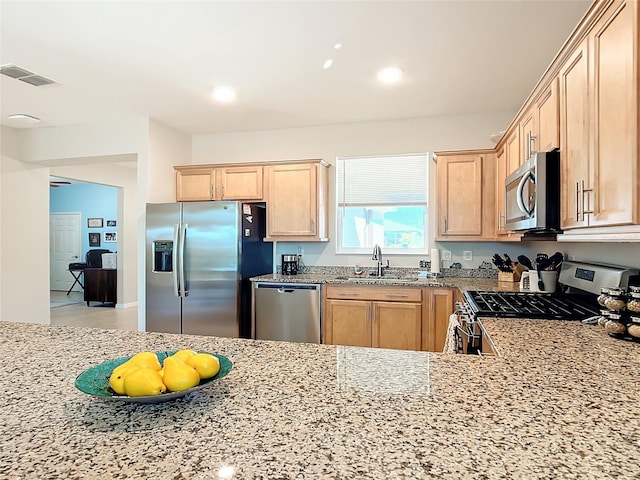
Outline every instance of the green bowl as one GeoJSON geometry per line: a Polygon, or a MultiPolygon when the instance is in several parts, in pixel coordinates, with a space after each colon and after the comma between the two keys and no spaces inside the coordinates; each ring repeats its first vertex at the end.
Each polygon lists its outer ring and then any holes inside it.
{"type": "MultiPolygon", "coordinates": [[[[212,378],[201,380],[198,385],[189,389],[177,392],[169,392],[157,395],[147,396],[139,396],[135,397],[116,394],[111,388],[109,384],[109,379],[114,368],[122,364],[131,358],[131,356],[108,361],[93,367],[81,373],[75,380],[75,386],[82,392],[98,398],[117,401],[139,403],[159,403],[179,398],[201,389],[216,381],[225,377],[232,369],[233,363],[226,357],[219,354],[211,353],[220,361],[220,371],[212,378]]],[[[174,354],[177,351],[163,351],[161,352],[155,352],[161,364],[163,363],[165,358],[174,354]]]]}

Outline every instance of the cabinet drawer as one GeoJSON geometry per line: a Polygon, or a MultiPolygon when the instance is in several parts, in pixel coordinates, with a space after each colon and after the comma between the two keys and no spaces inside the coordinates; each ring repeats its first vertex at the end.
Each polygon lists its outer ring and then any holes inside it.
{"type": "Polygon", "coordinates": [[[362,286],[328,285],[326,288],[326,298],[334,299],[355,300],[389,301],[408,302],[422,302],[422,292],[420,288],[391,287],[391,286],[380,287],[374,286],[362,286]]]}

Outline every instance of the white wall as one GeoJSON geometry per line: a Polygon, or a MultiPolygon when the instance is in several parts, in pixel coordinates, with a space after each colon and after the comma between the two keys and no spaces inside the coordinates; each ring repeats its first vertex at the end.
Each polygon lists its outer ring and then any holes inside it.
{"type": "Polygon", "coordinates": [[[19,131],[3,126],[1,131],[0,200],[0,320],[34,323],[49,323],[49,224],[48,169],[23,163],[17,158],[21,153],[19,131]]]}
{"type": "MultiPolygon", "coordinates": [[[[122,160],[121,155],[132,155],[126,159],[136,158],[139,163],[146,165],[149,123],[145,117],[85,125],[27,129],[9,131],[11,151],[17,152],[16,158],[6,159],[4,142],[0,180],[2,185],[2,245],[1,256],[3,282],[1,286],[2,296],[2,318],[16,321],[49,323],[49,246],[48,242],[49,218],[49,173],[51,167],[98,167],[102,164],[122,160]],[[23,289],[24,293],[14,291],[16,285],[23,289]],[[37,268],[28,267],[32,263],[37,263],[37,268]],[[28,300],[24,301],[24,295],[28,295],[28,300]]],[[[144,224],[144,205],[146,198],[140,199],[140,191],[147,192],[146,175],[138,176],[134,203],[125,195],[122,202],[135,204],[132,214],[136,224],[135,233],[130,235],[137,243],[139,223],[144,224]]],[[[124,255],[136,254],[137,248],[126,247],[124,255]]],[[[124,289],[131,281],[126,274],[122,280],[124,289]]],[[[70,170],[65,170],[66,176],[75,177],[70,170]]],[[[128,212],[125,224],[130,225],[131,219],[128,212]]],[[[129,293],[123,293],[124,302],[128,301],[129,293]]],[[[132,271],[136,270],[134,261],[132,271]]]]}
{"type": "Polygon", "coordinates": [[[177,165],[190,164],[192,153],[191,136],[153,120],[149,124],[149,150],[147,168],[147,183],[149,187],[148,193],[145,197],[148,203],[154,203],[175,202],[175,172],[172,166],[177,165]]]}
{"type": "MultiPolygon", "coordinates": [[[[515,113],[510,111],[500,113],[421,118],[408,120],[375,122],[216,135],[200,135],[193,138],[193,164],[287,160],[311,158],[322,158],[331,164],[329,198],[330,239],[335,239],[335,157],[350,156],[432,152],[440,150],[456,150],[494,147],[489,138],[491,134],[504,129],[515,113]]],[[[296,253],[298,247],[304,249],[303,261],[309,265],[352,265],[358,262],[364,265],[373,264],[369,256],[357,255],[336,255],[334,242],[327,243],[294,243],[278,242],[276,250],[278,255],[285,253],[296,253]]],[[[390,256],[391,266],[418,266],[418,260],[424,256],[397,256],[390,256]]],[[[435,188],[433,180],[430,198],[431,205],[435,204],[435,188]]]]}

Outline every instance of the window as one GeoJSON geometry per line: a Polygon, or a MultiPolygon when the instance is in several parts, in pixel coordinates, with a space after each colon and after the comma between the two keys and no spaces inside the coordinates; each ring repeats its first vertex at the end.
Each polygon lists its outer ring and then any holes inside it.
{"type": "Polygon", "coordinates": [[[370,253],[376,243],[383,249],[383,253],[400,254],[427,254],[428,172],[428,154],[419,155],[408,155],[338,158],[336,174],[337,210],[337,253],[349,254],[370,253]]]}

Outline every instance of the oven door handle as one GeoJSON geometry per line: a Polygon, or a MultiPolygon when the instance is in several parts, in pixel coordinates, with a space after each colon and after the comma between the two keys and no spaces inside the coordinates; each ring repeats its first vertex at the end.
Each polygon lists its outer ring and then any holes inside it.
{"type": "Polygon", "coordinates": [[[535,185],[535,176],[530,169],[526,174],[524,174],[519,183],[516,190],[516,199],[518,207],[526,216],[530,218],[535,208],[535,206],[530,210],[526,207],[524,203],[523,196],[524,187],[530,177],[535,185]]]}

